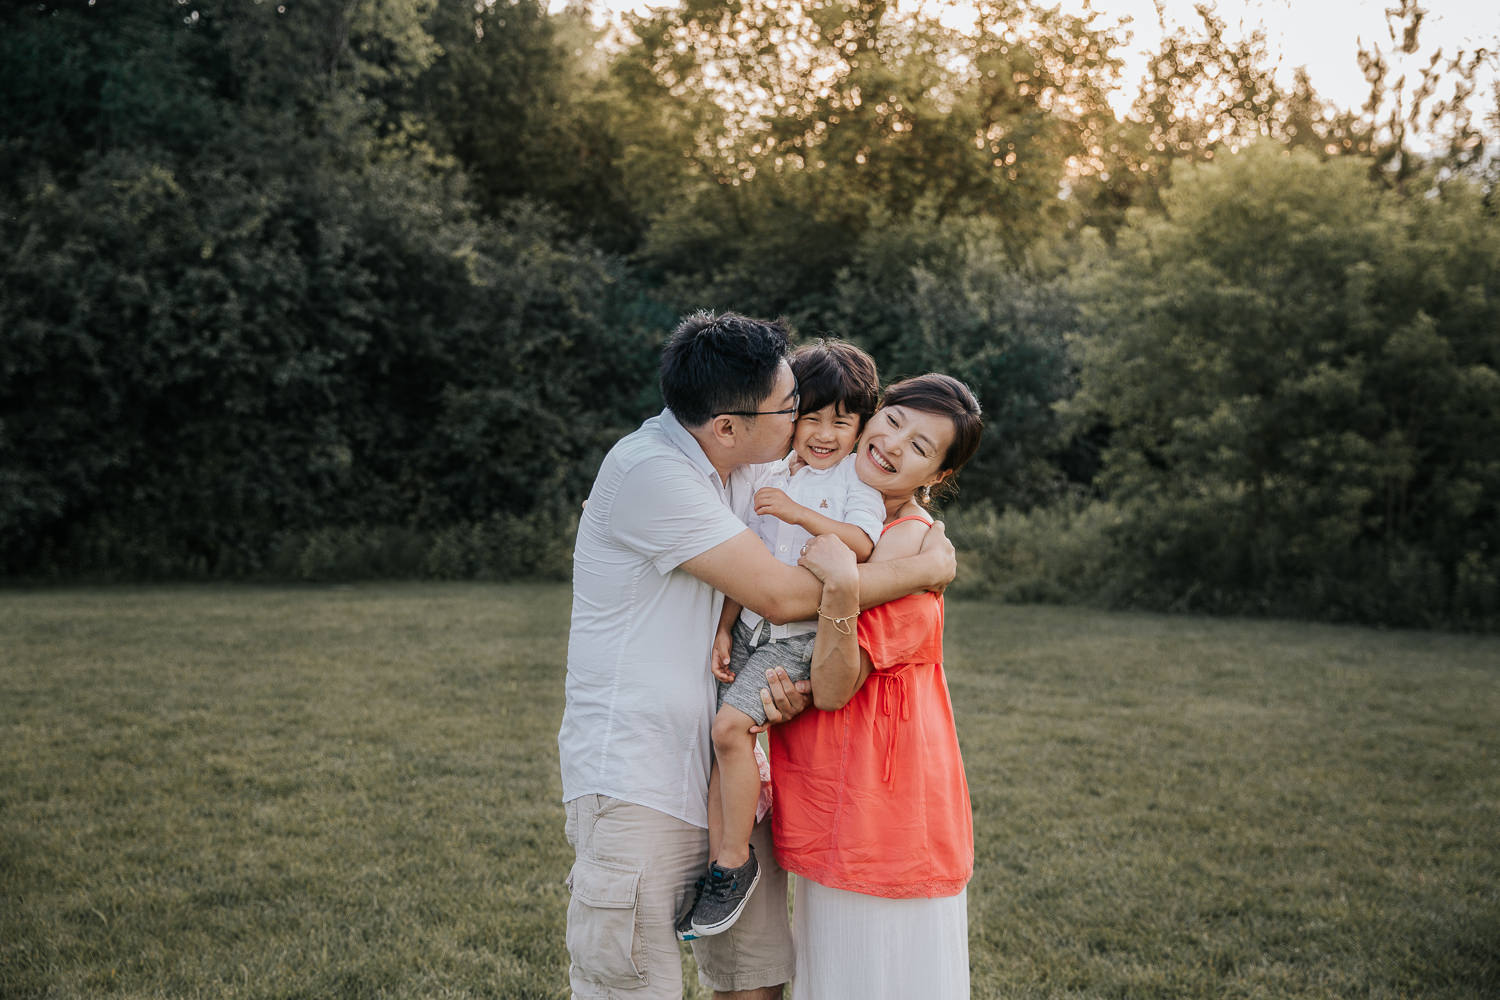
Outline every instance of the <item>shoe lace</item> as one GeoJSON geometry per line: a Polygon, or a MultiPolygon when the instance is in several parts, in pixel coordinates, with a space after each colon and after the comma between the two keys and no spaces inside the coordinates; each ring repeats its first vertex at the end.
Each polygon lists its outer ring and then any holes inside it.
{"type": "Polygon", "coordinates": [[[739,880],[738,876],[727,873],[723,875],[717,875],[709,879],[704,889],[704,893],[719,899],[725,899],[736,890],[739,880]]]}

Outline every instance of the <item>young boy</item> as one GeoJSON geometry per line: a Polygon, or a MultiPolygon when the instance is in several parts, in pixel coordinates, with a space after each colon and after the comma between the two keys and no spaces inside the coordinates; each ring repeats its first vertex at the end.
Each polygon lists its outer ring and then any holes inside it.
{"type": "MultiPolygon", "coordinates": [[[[802,398],[790,456],[759,469],[751,526],[780,561],[796,566],[804,543],[817,534],[836,533],[863,562],[871,555],[885,516],[882,497],[856,476],[853,451],[864,424],[877,407],[879,388],[875,363],[865,352],[843,341],[821,341],[797,349],[789,359],[802,398]]],[[[766,722],[759,694],[769,667],[784,666],[793,680],[808,678],[817,624],[814,620],[777,626],[726,598],[712,655],[712,669],[719,682],[719,708],[711,728],[715,751],[709,793],[710,867],[690,912],[678,923],[679,936],[686,938],[720,933],[734,924],[760,877],[750,840],[762,783],[751,728],[766,722]]]]}

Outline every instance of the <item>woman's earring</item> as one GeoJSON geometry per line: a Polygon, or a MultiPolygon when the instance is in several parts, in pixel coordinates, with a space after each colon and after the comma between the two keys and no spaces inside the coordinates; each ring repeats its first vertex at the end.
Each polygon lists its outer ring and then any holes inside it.
{"type": "Polygon", "coordinates": [[[924,485],[919,488],[920,497],[918,498],[923,505],[929,505],[931,501],[931,494],[930,485],[924,485]]]}

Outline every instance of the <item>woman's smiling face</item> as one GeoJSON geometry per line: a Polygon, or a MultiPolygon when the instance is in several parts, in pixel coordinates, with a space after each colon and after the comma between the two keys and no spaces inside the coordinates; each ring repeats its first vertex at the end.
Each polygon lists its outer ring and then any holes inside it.
{"type": "Polygon", "coordinates": [[[857,454],[856,471],[860,479],[891,500],[909,498],[920,486],[933,484],[941,478],[942,463],[955,436],[953,421],[948,416],[896,405],[882,408],[870,418],[860,439],[857,454]]]}

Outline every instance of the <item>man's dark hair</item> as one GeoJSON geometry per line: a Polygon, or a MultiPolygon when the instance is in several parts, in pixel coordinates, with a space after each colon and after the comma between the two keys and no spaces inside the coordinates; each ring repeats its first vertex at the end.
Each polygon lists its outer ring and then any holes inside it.
{"type": "Polygon", "coordinates": [[[799,347],[791,354],[789,362],[797,381],[800,397],[799,415],[818,411],[831,404],[840,404],[846,412],[860,417],[860,428],[875,411],[880,394],[876,364],[868,354],[851,343],[839,340],[821,340],[799,347]]]}
{"type": "Polygon", "coordinates": [[[783,321],[754,320],[734,313],[716,314],[703,310],[685,317],[672,333],[662,351],[659,383],[666,405],[684,426],[699,427],[718,413],[756,410],[774,388],[778,369],[789,349],[789,332],[783,321]]]}

